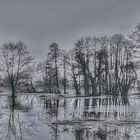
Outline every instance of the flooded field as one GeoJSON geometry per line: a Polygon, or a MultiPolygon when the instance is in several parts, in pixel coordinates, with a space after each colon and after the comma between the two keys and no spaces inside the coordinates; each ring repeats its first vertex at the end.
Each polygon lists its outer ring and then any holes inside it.
{"type": "Polygon", "coordinates": [[[51,98],[46,96],[34,95],[21,95],[15,99],[14,106],[12,105],[11,98],[7,96],[0,96],[0,140],[140,140],[140,98],[135,96],[123,97],[110,97],[112,96],[104,97],[90,97],[58,98],[51,98]]]}

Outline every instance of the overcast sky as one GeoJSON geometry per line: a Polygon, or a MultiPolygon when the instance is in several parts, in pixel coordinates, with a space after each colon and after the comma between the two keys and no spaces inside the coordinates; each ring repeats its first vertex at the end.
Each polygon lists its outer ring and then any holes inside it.
{"type": "Polygon", "coordinates": [[[140,0],[0,0],[0,40],[1,42],[9,40],[21,40],[25,42],[30,48],[32,53],[39,61],[44,60],[46,55],[49,44],[54,41],[58,43],[60,47],[68,49],[73,47],[74,43],[80,38],[84,36],[91,35],[103,35],[107,34],[108,35],[116,33],[122,33],[126,34],[130,32],[140,20],[140,0]]]}

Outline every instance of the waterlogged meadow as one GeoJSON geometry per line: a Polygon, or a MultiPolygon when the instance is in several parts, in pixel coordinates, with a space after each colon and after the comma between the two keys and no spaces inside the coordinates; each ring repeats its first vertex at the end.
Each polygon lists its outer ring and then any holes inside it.
{"type": "Polygon", "coordinates": [[[10,96],[0,96],[0,140],[67,140],[128,140],[140,140],[140,98],[137,96],[130,96],[126,97],[120,96],[114,96],[82,97],[52,97],[45,95],[20,95],[15,98],[14,103],[13,100],[10,96]]]}

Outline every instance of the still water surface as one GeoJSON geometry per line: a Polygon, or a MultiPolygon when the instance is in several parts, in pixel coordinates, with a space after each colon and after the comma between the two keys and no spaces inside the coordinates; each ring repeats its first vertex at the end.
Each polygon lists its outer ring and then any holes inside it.
{"type": "Polygon", "coordinates": [[[140,140],[140,98],[135,96],[123,97],[104,97],[98,97],[66,98],[60,98],[56,99],[45,96],[33,95],[23,95],[16,98],[14,109],[11,105],[11,98],[7,96],[0,96],[0,140],[140,140]]]}

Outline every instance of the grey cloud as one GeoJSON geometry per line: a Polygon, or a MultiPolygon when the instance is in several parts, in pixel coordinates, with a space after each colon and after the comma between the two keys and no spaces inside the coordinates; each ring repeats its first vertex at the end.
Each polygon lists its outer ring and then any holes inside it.
{"type": "Polygon", "coordinates": [[[13,36],[24,41],[28,43],[32,53],[40,60],[45,58],[41,57],[46,55],[47,49],[48,44],[53,41],[57,41],[63,48],[71,48],[76,40],[81,37],[87,35],[100,35],[118,33],[118,32],[122,33],[126,33],[130,32],[140,19],[139,20],[140,6],[140,0],[0,0],[0,38],[6,40],[5,38],[7,35],[7,39],[13,38],[13,36]]]}

